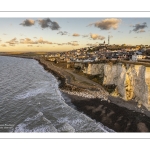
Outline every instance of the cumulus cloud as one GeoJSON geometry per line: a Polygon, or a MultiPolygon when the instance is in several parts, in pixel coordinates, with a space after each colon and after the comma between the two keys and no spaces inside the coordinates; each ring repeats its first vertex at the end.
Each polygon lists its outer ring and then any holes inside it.
{"type": "Polygon", "coordinates": [[[16,38],[14,38],[11,40],[6,42],[6,43],[13,44],[17,44],[18,42],[16,38]]]}
{"type": "Polygon", "coordinates": [[[105,38],[106,37],[96,34],[90,34],[90,37],[94,40],[104,40],[105,38]]]}
{"type": "Polygon", "coordinates": [[[41,28],[45,29],[43,28],[49,28],[53,30],[58,30],[60,27],[58,23],[54,21],[52,21],[48,18],[46,19],[39,19],[38,22],[41,27],[41,28]]]}
{"type": "Polygon", "coordinates": [[[32,26],[36,24],[34,23],[38,23],[41,27],[42,29],[47,28],[49,28],[53,30],[58,30],[60,27],[58,23],[54,21],[52,21],[48,18],[46,19],[42,19],[36,20],[28,19],[24,20],[21,24],[20,22],[20,25],[25,26],[32,26]]]}
{"type": "Polygon", "coordinates": [[[112,28],[114,29],[114,30],[118,28],[119,24],[121,21],[121,19],[111,18],[109,19],[105,19],[101,21],[90,24],[87,26],[91,26],[94,25],[96,27],[101,29],[102,30],[108,30],[112,28]]]}
{"type": "Polygon", "coordinates": [[[76,33],[75,33],[71,36],[76,36],[74,37],[80,36],[80,34],[76,33]]]}
{"type": "Polygon", "coordinates": [[[68,33],[67,31],[62,32],[64,31],[60,31],[56,34],[65,35],[69,34],[68,33]]]}
{"type": "Polygon", "coordinates": [[[27,19],[25,20],[21,23],[20,24],[20,25],[25,26],[31,26],[35,24],[35,21],[31,19],[27,19]]]}
{"type": "MultiPolygon", "coordinates": [[[[144,29],[148,27],[146,22],[145,22],[141,24],[137,24],[133,26],[132,25],[133,29],[132,31],[137,32],[135,33],[145,32],[145,30],[144,29]]],[[[130,32],[131,32],[131,31],[130,30],[130,32]]]]}

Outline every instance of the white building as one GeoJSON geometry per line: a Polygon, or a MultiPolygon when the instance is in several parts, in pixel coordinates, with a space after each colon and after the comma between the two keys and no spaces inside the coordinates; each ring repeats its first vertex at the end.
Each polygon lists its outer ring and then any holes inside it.
{"type": "Polygon", "coordinates": [[[137,61],[139,59],[143,59],[145,57],[143,55],[139,55],[135,54],[133,55],[132,56],[132,61],[137,61]]]}

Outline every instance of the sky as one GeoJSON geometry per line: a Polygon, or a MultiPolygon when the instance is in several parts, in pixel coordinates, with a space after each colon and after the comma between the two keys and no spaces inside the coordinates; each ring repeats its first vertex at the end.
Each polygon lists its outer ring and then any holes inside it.
{"type": "Polygon", "coordinates": [[[108,43],[108,35],[110,38],[110,44],[116,44],[139,45],[141,44],[146,45],[150,45],[150,18],[93,18],[95,17],[89,18],[71,18],[65,17],[67,18],[0,18],[0,52],[22,51],[31,52],[43,52],[47,51],[51,52],[58,51],[67,51],[81,48],[103,43],[108,43]]]}

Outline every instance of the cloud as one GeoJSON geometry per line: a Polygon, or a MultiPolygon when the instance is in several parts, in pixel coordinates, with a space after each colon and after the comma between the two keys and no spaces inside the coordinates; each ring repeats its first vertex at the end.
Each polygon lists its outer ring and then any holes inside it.
{"type": "Polygon", "coordinates": [[[145,22],[141,24],[137,24],[131,27],[134,27],[132,28],[134,29],[129,32],[133,31],[137,33],[144,32],[146,31],[144,29],[148,27],[146,22],[145,22]]]}
{"type": "Polygon", "coordinates": [[[64,45],[63,44],[59,43],[56,44],[60,46],[60,45],[64,45]]]}
{"type": "Polygon", "coordinates": [[[5,42],[8,43],[11,45],[14,44],[18,44],[18,42],[16,38],[13,38],[12,40],[5,42]]]}
{"type": "Polygon", "coordinates": [[[3,33],[3,35],[8,35],[4,33],[3,33]]]}
{"type": "Polygon", "coordinates": [[[32,47],[34,45],[27,45],[28,47],[32,47]]]}
{"type": "Polygon", "coordinates": [[[106,37],[96,34],[90,34],[90,37],[94,40],[104,40],[105,38],[106,37]]]}
{"type": "Polygon", "coordinates": [[[66,44],[73,46],[79,46],[78,41],[71,41],[73,42],[69,42],[66,44]]]}
{"type": "Polygon", "coordinates": [[[11,44],[8,46],[15,46],[15,44],[11,44]]]}
{"type": "Polygon", "coordinates": [[[27,19],[25,20],[21,23],[20,24],[20,25],[25,26],[31,26],[35,24],[35,21],[31,19],[27,19]]]}
{"type": "Polygon", "coordinates": [[[62,32],[64,31],[60,31],[56,34],[67,35],[69,33],[66,31],[62,32]]]}
{"type": "Polygon", "coordinates": [[[36,22],[40,25],[42,29],[47,28],[49,28],[53,30],[58,30],[60,27],[58,23],[54,21],[52,21],[48,18],[46,19],[41,19],[37,20],[27,19],[22,22],[21,24],[20,22],[20,25],[25,26],[31,26],[35,25],[36,22]]]}
{"type": "Polygon", "coordinates": [[[136,38],[138,37],[133,37],[136,38]]]}
{"type": "Polygon", "coordinates": [[[88,34],[86,35],[87,34],[81,36],[84,37],[82,38],[90,36],[88,34]]]}
{"type": "Polygon", "coordinates": [[[58,23],[54,21],[52,21],[48,18],[46,19],[39,19],[38,22],[41,27],[41,28],[45,29],[43,28],[49,28],[53,30],[58,30],[60,27],[58,23]]]}
{"type": "Polygon", "coordinates": [[[40,44],[52,44],[52,42],[46,41],[42,39],[44,38],[40,38],[40,39],[36,41],[40,44]]]}
{"type": "Polygon", "coordinates": [[[75,33],[71,36],[76,36],[74,37],[80,36],[80,34],[76,33],[75,33]]]}
{"type": "Polygon", "coordinates": [[[96,42],[97,43],[89,43],[85,45],[92,47],[90,46],[98,46],[100,44],[96,42]]]}
{"type": "Polygon", "coordinates": [[[114,29],[114,30],[118,28],[119,24],[121,21],[121,19],[111,18],[109,19],[105,19],[101,21],[90,24],[87,26],[91,26],[94,25],[96,27],[101,29],[102,30],[108,30],[112,28],[114,29]]]}
{"type": "Polygon", "coordinates": [[[20,43],[23,44],[52,44],[52,42],[46,41],[42,39],[44,38],[37,39],[39,40],[34,41],[29,38],[24,38],[26,39],[20,39],[20,43]]]}
{"type": "Polygon", "coordinates": [[[3,47],[7,47],[7,45],[3,44],[0,45],[3,47]]]}
{"type": "Polygon", "coordinates": [[[33,41],[29,38],[24,38],[26,39],[20,39],[20,43],[23,44],[38,44],[38,42],[37,41],[33,41]]]}
{"type": "Polygon", "coordinates": [[[146,31],[143,29],[139,29],[141,30],[137,31],[137,33],[144,32],[146,31]]]}

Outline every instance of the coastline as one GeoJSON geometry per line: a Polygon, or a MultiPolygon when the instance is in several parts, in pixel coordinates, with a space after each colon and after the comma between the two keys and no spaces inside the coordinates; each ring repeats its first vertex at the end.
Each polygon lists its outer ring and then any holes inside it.
{"type": "Polygon", "coordinates": [[[98,98],[86,98],[74,95],[71,95],[66,93],[62,93],[62,96],[65,96],[65,98],[69,98],[70,99],[69,103],[67,100],[66,103],[72,107],[72,105],[76,106],[73,108],[85,114],[96,121],[101,123],[105,126],[115,131],[116,132],[149,132],[150,130],[150,121],[149,123],[150,118],[143,113],[138,112],[134,110],[130,110],[127,108],[122,106],[122,107],[117,105],[112,102],[108,103],[107,101],[102,100],[98,98]]]}
{"type": "Polygon", "coordinates": [[[36,59],[44,68],[46,70],[52,73],[57,79],[61,81],[59,85],[59,87],[62,93],[62,95],[71,100],[71,102],[65,102],[72,107],[74,104],[74,108],[81,112],[85,113],[85,114],[91,118],[97,120],[95,121],[100,122],[105,126],[106,126],[111,129],[112,129],[117,132],[149,132],[150,130],[150,112],[143,106],[140,108],[137,107],[137,103],[132,101],[125,101],[120,98],[113,97],[111,96],[106,92],[103,96],[99,95],[95,95],[96,89],[92,88],[90,89],[82,88],[78,86],[72,85],[65,76],[61,74],[60,69],[58,72],[49,66],[38,59],[36,59]],[[92,98],[90,91],[95,94],[92,98]]]}
{"type": "Polygon", "coordinates": [[[137,107],[137,103],[132,101],[127,101],[123,100],[120,98],[113,97],[111,96],[106,92],[100,86],[95,83],[90,82],[88,86],[85,84],[80,83],[78,84],[72,79],[72,75],[67,73],[66,74],[64,69],[63,71],[62,69],[52,65],[52,63],[48,61],[41,61],[40,58],[32,57],[29,58],[27,57],[16,56],[20,58],[33,59],[39,62],[40,66],[41,64],[45,70],[51,73],[56,77],[59,82],[59,87],[63,97],[70,99],[68,102],[66,99],[66,103],[75,109],[85,114],[91,118],[96,120],[96,121],[101,123],[105,126],[117,132],[150,132],[150,112],[143,106],[140,108],[137,107]]]}

